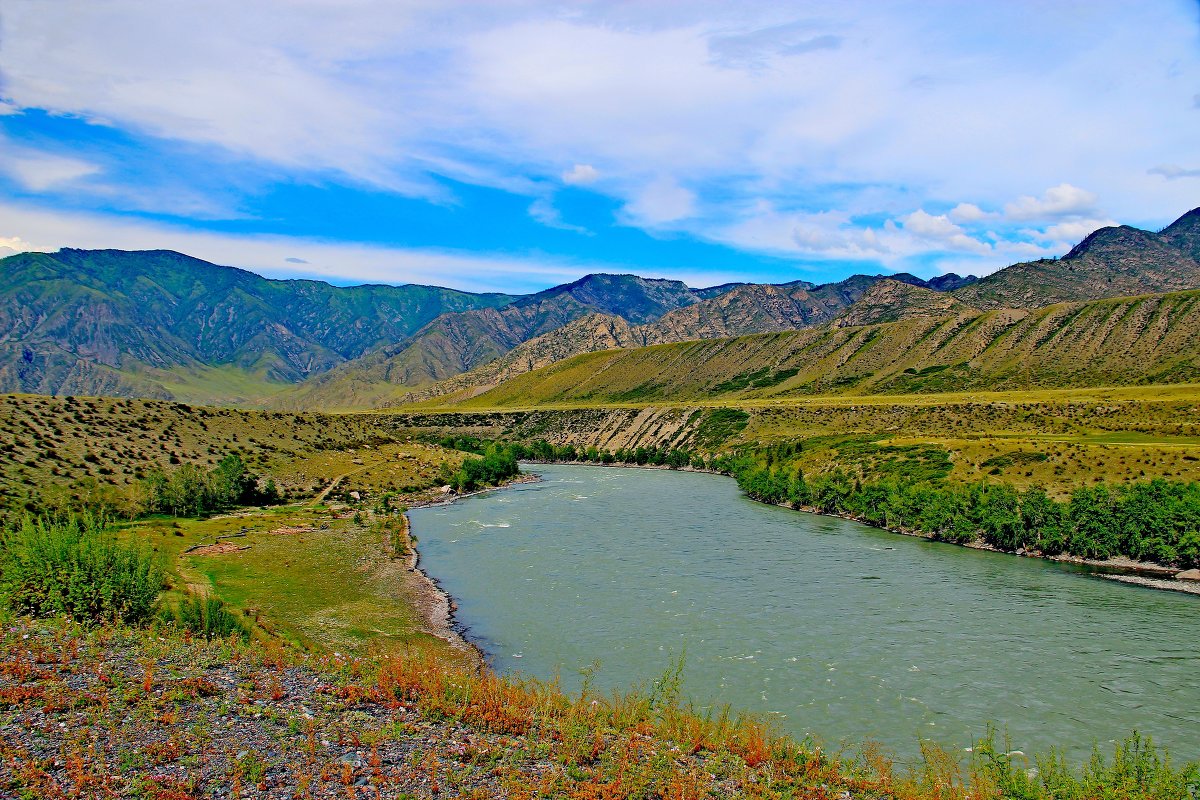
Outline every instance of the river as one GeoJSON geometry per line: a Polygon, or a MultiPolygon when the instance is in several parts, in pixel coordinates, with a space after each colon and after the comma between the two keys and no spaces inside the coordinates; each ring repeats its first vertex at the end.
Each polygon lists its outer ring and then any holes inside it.
{"type": "Polygon", "coordinates": [[[684,692],[699,708],[730,706],[773,716],[781,730],[832,745],[875,739],[905,758],[914,754],[922,737],[956,748],[969,746],[990,721],[1007,730],[1014,748],[1028,752],[1058,747],[1077,760],[1138,728],[1169,747],[1176,760],[1200,758],[1200,601],[1197,597],[1124,585],[1090,575],[1082,568],[929,542],[838,519],[770,507],[746,499],[730,478],[697,473],[564,465],[531,465],[544,480],[410,513],[425,568],[458,602],[458,619],[500,672],[561,679],[565,689],[579,690],[582,670],[597,662],[593,686],[607,690],[651,681],[684,656],[684,692]]]}

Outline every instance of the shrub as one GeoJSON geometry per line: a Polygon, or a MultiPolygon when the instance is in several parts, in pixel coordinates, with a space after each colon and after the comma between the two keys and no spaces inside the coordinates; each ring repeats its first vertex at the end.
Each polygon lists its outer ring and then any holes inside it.
{"type": "Polygon", "coordinates": [[[175,619],[182,628],[209,639],[218,638],[226,638],[235,634],[244,639],[248,638],[248,632],[239,617],[228,610],[222,600],[211,596],[203,596],[189,593],[181,600],[175,619]]]}
{"type": "Polygon", "coordinates": [[[60,518],[27,518],[4,532],[0,557],[0,595],[13,610],[38,616],[65,614],[81,622],[121,621],[134,624],[147,620],[153,613],[158,595],[164,584],[163,573],[155,558],[143,548],[117,541],[98,517],[68,515],[60,518]]]}

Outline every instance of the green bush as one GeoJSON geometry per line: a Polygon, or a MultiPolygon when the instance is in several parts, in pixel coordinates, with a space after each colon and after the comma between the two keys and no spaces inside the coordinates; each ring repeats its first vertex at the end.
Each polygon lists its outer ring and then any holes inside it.
{"type": "Polygon", "coordinates": [[[995,730],[989,728],[987,736],[976,744],[973,757],[979,771],[995,789],[994,796],[1027,800],[1085,800],[1107,798],[1126,800],[1193,800],[1200,785],[1200,767],[1193,763],[1174,768],[1166,753],[1156,748],[1150,737],[1144,737],[1137,732],[1115,745],[1112,759],[1108,760],[1095,748],[1090,762],[1080,774],[1071,768],[1060,754],[1052,751],[1049,755],[1036,757],[1036,768],[1032,770],[1025,756],[1014,753],[1006,740],[1002,746],[997,744],[995,730]]]}
{"type": "Polygon", "coordinates": [[[181,600],[175,619],[182,628],[209,639],[224,638],[235,635],[244,639],[248,638],[248,632],[239,617],[228,610],[221,599],[210,596],[203,596],[189,593],[181,600]]]}
{"type": "Polygon", "coordinates": [[[0,595],[8,606],[19,612],[36,616],[67,615],[81,622],[110,622],[116,620],[134,624],[146,621],[153,614],[158,595],[164,585],[163,572],[156,559],[143,548],[119,542],[97,517],[70,515],[58,518],[27,518],[3,532],[0,548],[0,595]]]}

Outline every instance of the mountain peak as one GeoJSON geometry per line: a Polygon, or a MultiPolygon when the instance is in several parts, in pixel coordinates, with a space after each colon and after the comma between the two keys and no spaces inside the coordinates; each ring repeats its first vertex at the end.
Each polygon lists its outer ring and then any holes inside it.
{"type": "Polygon", "coordinates": [[[1122,225],[1103,227],[1098,229],[1087,236],[1064,256],[1061,260],[1074,260],[1101,249],[1142,246],[1155,238],[1154,234],[1130,226],[1122,225]]]}
{"type": "Polygon", "coordinates": [[[1200,232],[1200,206],[1186,213],[1161,232],[1166,235],[1171,235],[1183,232],[1200,232]]]}
{"type": "Polygon", "coordinates": [[[513,304],[517,307],[530,307],[567,296],[582,305],[603,313],[617,315],[637,324],[651,321],[672,310],[695,303],[698,299],[687,285],[678,280],[646,278],[631,274],[592,273],[567,284],[554,287],[523,298],[513,304]]]}

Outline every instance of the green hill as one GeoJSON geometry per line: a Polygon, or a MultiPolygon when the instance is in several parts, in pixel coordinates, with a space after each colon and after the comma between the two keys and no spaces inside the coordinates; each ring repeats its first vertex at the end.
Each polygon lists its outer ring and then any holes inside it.
{"type": "Polygon", "coordinates": [[[679,343],[582,355],[516,377],[461,404],[474,407],[533,406],[543,404],[650,402],[764,398],[833,393],[860,394],[1189,382],[1200,380],[1200,290],[1179,293],[1059,304],[1036,310],[971,311],[859,326],[830,325],[798,331],[679,343]]]}
{"type": "Polygon", "coordinates": [[[480,295],[433,287],[368,285],[345,288],[310,280],[269,280],[244,270],[219,266],[171,251],[63,250],[56,253],[23,253],[0,260],[4,283],[0,291],[0,391],[52,394],[116,394],[197,401],[254,402],[272,392],[360,356],[383,343],[404,339],[441,313],[508,304],[513,297],[498,294],[480,295]]]}
{"type": "MultiPolygon", "coordinates": [[[[670,312],[655,321],[636,326],[617,316],[600,314],[588,315],[523,343],[503,355],[476,368],[415,392],[402,385],[379,387],[372,396],[382,405],[427,400],[437,397],[462,398],[480,393],[506,380],[575,355],[602,350],[799,329],[858,314],[874,317],[885,315],[889,320],[967,308],[948,294],[927,287],[927,283],[909,274],[886,277],[857,275],[840,282],[816,286],[802,281],[779,285],[742,284],[697,303],[670,312]]],[[[354,370],[354,365],[347,365],[346,372],[354,370]]],[[[955,275],[950,280],[965,281],[955,275]]]]}

